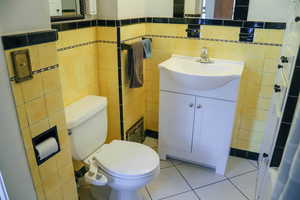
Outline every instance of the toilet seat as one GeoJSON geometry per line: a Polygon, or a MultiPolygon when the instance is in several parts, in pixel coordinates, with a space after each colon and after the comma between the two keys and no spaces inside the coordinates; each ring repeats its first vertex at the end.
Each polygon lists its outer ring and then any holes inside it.
{"type": "Polygon", "coordinates": [[[109,144],[105,144],[92,154],[91,154],[87,160],[93,160],[101,169],[107,173],[112,176],[121,178],[126,179],[135,179],[153,175],[155,169],[159,168],[159,158],[157,154],[154,150],[149,147],[142,144],[132,142],[115,140],[109,144]]]}

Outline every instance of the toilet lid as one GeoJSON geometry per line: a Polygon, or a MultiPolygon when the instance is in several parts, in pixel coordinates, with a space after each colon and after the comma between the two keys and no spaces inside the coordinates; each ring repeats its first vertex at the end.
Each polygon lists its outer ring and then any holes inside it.
{"type": "Polygon", "coordinates": [[[154,150],[149,147],[145,145],[133,142],[123,141],[119,141],[117,140],[102,146],[93,156],[98,164],[103,168],[117,175],[122,176],[136,176],[143,175],[147,174],[151,172],[159,166],[159,159],[158,155],[154,150]]]}

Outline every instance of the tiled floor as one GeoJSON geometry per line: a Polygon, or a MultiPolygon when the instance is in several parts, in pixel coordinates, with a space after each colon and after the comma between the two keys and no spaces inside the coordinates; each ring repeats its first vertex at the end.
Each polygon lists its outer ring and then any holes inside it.
{"type": "MultiPolygon", "coordinates": [[[[254,200],[255,198],[256,175],[257,167],[255,162],[235,157],[230,157],[227,169],[225,176],[215,174],[214,170],[183,162],[174,160],[161,161],[160,165],[161,169],[159,176],[157,177],[141,191],[145,200],[254,200]]],[[[106,200],[110,189],[104,188],[96,190],[86,185],[79,188],[80,200],[106,200]],[[90,191],[97,192],[97,198],[93,198],[90,191]]],[[[148,142],[155,146],[152,140],[148,141],[148,142]]]]}

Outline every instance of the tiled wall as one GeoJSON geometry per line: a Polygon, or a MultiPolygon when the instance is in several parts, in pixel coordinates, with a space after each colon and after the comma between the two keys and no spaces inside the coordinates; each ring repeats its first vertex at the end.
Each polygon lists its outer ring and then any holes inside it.
{"type": "Polygon", "coordinates": [[[85,96],[90,95],[99,95],[99,90],[98,77],[99,75],[97,53],[98,55],[98,47],[96,43],[95,44],[97,33],[96,27],[86,28],[58,32],[59,38],[57,42],[58,56],[61,77],[64,105],[66,106],[76,101],[85,96]]]}
{"type": "MultiPolygon", "coordinates": [[[[122,54],[122,77],[123,85],[122,83],[123,89],[122,87],[123,93],[123,98],[124,120],[124,133],[131,127],[141,118],[145,116],[145,109],[146,95],[144,87],[132,89],[128,87],[128,78],[126,74],[127,55],[127,51],[123,49],[122,54]]],[[[142,39],[138,37],[146,34],[146,28],[145,24],[134,24],[136,25],[125,26],[120,28],[120,37],[121,41],[126,41],[126,44],[129,44],[142,39]],[[138,39],[131,39],[136,38],[138,39]]],[[[144,66],[146,65],[146,61],[144,59],[144,66]]]]}
{"type": "Polygon", "coordinates": [[[97,45],[98,45],[99,72],[99,81],[100,95],[108,98],[108,141],[115,139],[121,139],[120,117],[119,96],[118,77],[117,40],[117,29],[114,27],[97,27],[97,40],[100,41],[97,45]]]}
{"type": "Polygon", "coordinates": [[[56,42],[52,42],[15,49],[6,50],[6,58],[10,79],[14,77],[10,52],[21,49],[29,49],[33,71],[36,71],[33,79],[21,83],[17,83],[12,80],[11,84],[16,105],[19,122],[29,165],[36,192],[39,200],[65,200],[78,199],[76,186],[71,158],[71,149],[65,121],[64,107],[60,79],[60,70],[58,67],[57,51],[56,50],[56,42]],[[32,142],[32,138],[54,126],[57,126],[61,150],[60,152],[42,164],[38,166],[36,160],[32,142]],[[47,71],[39,70],[41,69],[47,69],[47,71]],[[51,68],[46,68],[51,66],[51,68]]]}
{"type": "Polygon", "coordinates": [[[58,57],[59,61],[64,104],[66,106],[74,102],[87,95],[97,95],[108,97],[108,142],[114,139],[120,139],[120,128],[118,96],[118,83],[117,64],[116,27],[92,27],[79,27],[75,29],[62,31],[58,32],[59,38],[57,42],[58,57]]]}

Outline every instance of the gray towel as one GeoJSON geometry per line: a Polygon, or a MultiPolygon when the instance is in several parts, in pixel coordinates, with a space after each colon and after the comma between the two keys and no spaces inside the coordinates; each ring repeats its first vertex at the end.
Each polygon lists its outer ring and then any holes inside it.
{"type": "Polygon", "coordinates": [[[152,55],[152,49],[151,40],[149,39],[145,39],[143,40],[142,40],[144,47],[144,58],[146,58],[146,59],[151,57],[152,55]]]}
{"type": "Polygon", "coordinates": [[[143,86],[143,64],[144,50],[144,46],[142,41],[141,41],[131,44],[131,48],[128,49],[128,62],[127,71],[129,82],[129,88],[138,88],[143,86]]]}

